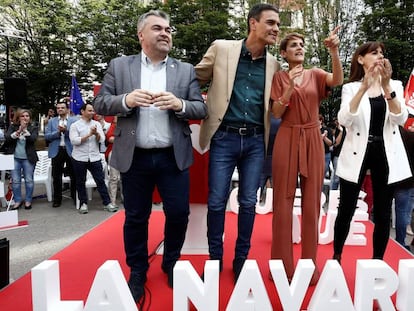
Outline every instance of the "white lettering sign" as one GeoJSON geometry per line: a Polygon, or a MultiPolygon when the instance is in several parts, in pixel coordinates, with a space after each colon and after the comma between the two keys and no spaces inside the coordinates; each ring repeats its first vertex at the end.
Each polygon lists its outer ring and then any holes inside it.
{"type": "MultiPolygon", "coordinates": [[[[319,244],[328,244],[333,242],[334,230],[334,225],[337,215],[337,207],[339,203],[339,190],[331,190],[329,196],[329,206],[326,214],[322,207],[326,200],[325,195],[321,193],[321,210],[319,222],[319,244]],[[326,217],[323,232],[321,228],[323,217],[326,217]]],[[[348,236],[345,242],[345,245],[356,245],[363,246],[367,244],[367,240],[365,236],[366,226],[362,223],[369,220],[368,209],[367,203],[363,200],[365,193],[361,191],[359,200],[357,202],[357,208],[351,222],[348,236]]],[[[299,244],[301,240],[301,230],[300,219],[301,211],[300,204],[301,196],[300,189],[296,189],[294,204],[292,211],[293,215],[292,222],[292,240],[294,244],[299,244]]],[[[266,198],[265,202],[256,204],[256,214],[266,214],[272,212],[273,208],[273,189],[267,187],[266,198]]],[[[238,187],[236,187],[230,192],[229,203],[229,207],[231,211],[237,214],[239,207],[237,199],[238,187]]],[[[260,194],[260,190],[258,190],[257,195],[259,199],[260,194]]]]}
{"type": "MultiPolygon", "coordinates": [[[[380,310],[395,310],[391,297],[396,293],[396,305],[399,311],[410,311],[414,305],[414,287],[411,283],[414,275],[414,259],[406,259],[399,262],[399,276],[383,260],[357,260],[354,297],[353,302],[341,267],[336,260],[327,260],[308,306],[308,311],[359,311],[372,310],[375,300],[380,310]]],[[[98,269],[84,308],[83,301],[62,301],[60,297],[59,262],[52,260],[43,262],[32,269],[33,311],[75,311],[98,310],[138,311],[118,262],[111,260],[106,262],[98,269]]],[[[219,311],[219,261],[206,261],[203,282],[189,261],[178,261],[174,269],[173,311],[189,310],[189,300],[197,310],[219,311]]],[[[246,260],[228,303],[226,310],[230,311],[249,310],[273,310],[260,270],[255,260],[246,260]]],[[[269,260],[269,267],[283,310],[300,311],[314,270],[314,263],[308,259],[299,259],[291,284],[289,283],[281,260],[269,260]]]]}

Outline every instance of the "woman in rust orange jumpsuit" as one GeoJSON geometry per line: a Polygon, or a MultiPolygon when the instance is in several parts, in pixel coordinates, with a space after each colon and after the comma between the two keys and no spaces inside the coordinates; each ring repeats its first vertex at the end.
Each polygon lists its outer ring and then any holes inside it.
{"type": "Polygon", "coordinates": [[[273,115],[282,120],[273,148],[273,218],[271,259],[282,259],[288,278],[292,279],[295,269],[293,255],[292,226],[293,203],[299,175],[302,197],[301,203],[302,211],[301,239],[302,251],[301,258],[312,259],[316,268],[311,281],[313,286],[319,278],[319,272],[316,266],[316,260],[318,240],[318,223],[320,211],[320,201],[323,181],[324,161],[324,151],[320,132],[319,113],[319,107],[321,100],[328,96],[329,88],[342,84],[343,80],[343,73],[338,51],[339,41],[337,34],[339,27],[337,27],[324,42],[331,55],[333,72],[329,73],[319,68],[303,69],[305,52],[303,35],[295,33],[288,34],[281,42],[280,49],[281,56],[289,63],[289,70],[276,72],[273,79],[271,95],[272,111],[273,115]]]}

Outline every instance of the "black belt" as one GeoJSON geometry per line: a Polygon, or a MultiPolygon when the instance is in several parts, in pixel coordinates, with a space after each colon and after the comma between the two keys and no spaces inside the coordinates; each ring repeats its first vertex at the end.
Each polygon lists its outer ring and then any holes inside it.
{"type": "Polygon", "coordinates": [[[238,134],[242,136],[252,136],[265,133],[264,132],[264,128],[260,126],[248,127],[236,127],[223,125],[219,125],[219,130],[225,131],[230,133],[234,133],[238,134]]]}
{"type": "Polygon", "coordinates": [[[166,152],[173,151],[173,147],[171,145],[170,147],[160,148],[145,148],[135,147],[135,151],[142,153],[155,153],[166,152]]]}
{"type": "Polygon", "coordinates": [[[60,149],[66,149],[66,147],[64,146],[59,146],[60,149]]]}
{"type": "Polygon", "coordinates": [[[383,140],[383,136],[379,136],[369,135],[368,138],[368,143],[377,142],[382,142],[383,140]]]}

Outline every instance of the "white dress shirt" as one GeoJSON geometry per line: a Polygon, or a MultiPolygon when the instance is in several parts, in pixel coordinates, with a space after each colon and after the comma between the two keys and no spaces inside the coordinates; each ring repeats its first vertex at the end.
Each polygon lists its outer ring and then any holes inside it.
{"type": "Polygon", "coordinates": [[[75,160],[85,162],[92,162],[101,161],[101,156],[99,148],[99,143],[105,143],[105,135],[99,122],[94,120],[86,121],[82,118],[71,125],[69,134],[70,140],[73,146],[72,156],[75,160]],[[81,138],[88,135],[92,126],[95,125],[100,136],[99,142],[97,141],[95,135],[91,136],[84,142],[81,141],[81,138]]]}
{"type": "MultiPolygon", "coordinates": [[[[169,112],[165,110],[161,110],[157,107],[152,106],[148,107],[141,107],[137,110],[139,123],[137,121],[137,137],[136,146],[142,148],[148,149],[153,148],[163,148],[172,146],[172,138],[169,119],[169,112]]],[[[142,51],[141,66],[141,89],[147,90],[154,93],[159,92],[166,91],[166,69],[167,57],[160,63],[156,65],[152,64],[149,58],[142,51]]]]}
{"type": "MultiPolygon", "coordinates": [[[[67,127],[67,119],[66,115],[63,119],[61,116],[58,116],[58,126],[63,126],[67,127]]],[[[65,146],[65,136],[64,132],[61,132],[60,141],[60,146],[66,147],[65,146]]]]}

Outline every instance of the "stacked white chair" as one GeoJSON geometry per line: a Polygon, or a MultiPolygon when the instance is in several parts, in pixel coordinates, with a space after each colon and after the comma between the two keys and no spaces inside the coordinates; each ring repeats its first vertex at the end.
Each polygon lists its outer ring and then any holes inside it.
{"type": "Polygon", "coordinates": [[[52,185],[51,164],[51,160],[48,156],[48,152],[46,151],[37,151],[37,153],[39,160],[36,164],[34,173],[34,177],[33,177],[35,185],[39,184],[43,184],[44,185],[46,189],[47,199],[49,202],[52,201],[52,185]]]}

